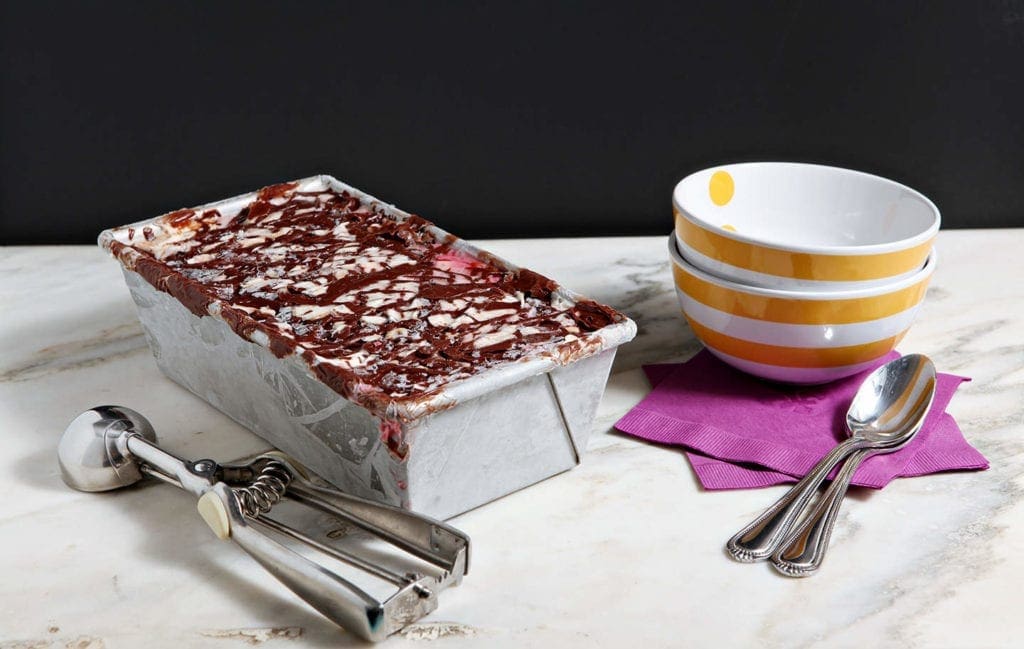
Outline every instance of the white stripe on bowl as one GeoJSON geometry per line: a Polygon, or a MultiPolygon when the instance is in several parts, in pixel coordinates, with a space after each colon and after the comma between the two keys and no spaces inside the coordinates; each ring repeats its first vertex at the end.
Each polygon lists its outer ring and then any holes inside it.
{"type": "Polygon", "coordinates": [[[821,384],[856,374],[867,370],[878,364],[879,360],[884,354],[875,359],[858,364],[826,368],[800,368],[776,366],[759,363],[738,358],[706,346],[709,351],[728,364],[747,373],[764,378],[788,383],[805,384],[821,384]]]}
{"type": "Polygon", "coordinates": [[[770,345],[807,348],[829,348],[872,343],[898,334],[906,330],[913,321],[920,304],[888,317],[856,323],[829,325],[808,325],[781,323],[758,320],[731,314],[708,306],[692,298],[677,287],[677,295],[687,315],[704,326],[717,332],[739,339],[770,345]]]}

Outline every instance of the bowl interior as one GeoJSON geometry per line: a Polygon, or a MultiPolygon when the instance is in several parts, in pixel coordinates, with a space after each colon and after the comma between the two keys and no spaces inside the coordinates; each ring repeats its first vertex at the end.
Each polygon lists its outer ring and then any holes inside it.
{"type": "Polygon", "coordinates": [[[924,242],[939,228],[938,209],[923,195],[896,182],[868,174],[833,167],[792,163],[743,163],[702,170],[680,181],[674,192],[674,203],[699,224],[725,232],[732,238],[799,250],[821,250],[868,246],[895,247],[924,242]]]}

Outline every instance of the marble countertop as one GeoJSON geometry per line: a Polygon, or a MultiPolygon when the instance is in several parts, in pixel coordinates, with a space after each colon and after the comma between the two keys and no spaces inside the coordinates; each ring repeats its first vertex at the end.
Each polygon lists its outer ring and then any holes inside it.
{"type": "MultiPolygon", "coordinates": [[[[1019,647],[1024,631],[1018,596],[1024,575],[1024,456],[1024,229],[940,232],[938,268],[918,321],[898,349],[928,353],[940,370],[974,377],[949,405],[967,438],[991,460],[991,470],[898,480],[881,492],[857,492],[844,507],[826,567],[811,580],[781,578],[768,566],[735,564],[723,553],[723,542],[782,492],[782,487],[751,491],[703,492],[681,452],[612,433],[611,425],[650,389],[639,369],[642,363],[685,359],[700,348],[678,313],[662,237],[482,242],[482,246],[629,313],[639,324],[639,337],[620,351],[584,462],[578,468],[453,519],[474,540],[472,570],[460,587],[444,593],[439,611],[386,642],[385,646],[522,646],[1019,647]]],[[[160,374],[147,349],[117,265],[93,247],[0,247],[0,421],[5,498],[0,514],[0,648],[119,647],[345,646],[359,644],[282,588],[237,548],[217,541],[197,516],[192,496],[160,485],[98,495],[73,492],[60,481],[55,448],[63,428],[78,412],[101,403],[120,403],[147,414],[167,448],[185,457],[240,458],[264,449],[264,443],[160,374]]]]}

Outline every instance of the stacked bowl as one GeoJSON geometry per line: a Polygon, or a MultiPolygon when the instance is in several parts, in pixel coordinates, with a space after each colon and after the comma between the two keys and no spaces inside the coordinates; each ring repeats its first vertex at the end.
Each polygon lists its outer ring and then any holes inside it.
{"type": "Polygon", "coordinates": [[[939,210],[925,196],[899,183],[869,174],[832,167],[792,163],[742,163],[699,171],[678,182],[673,195],[675,230],[669,244],[677,296],[693,332],[713,354],[737,368],[760,377],[789,383],[816,384],[846,377],[872,366],[904,337],[918,309],[937,261],[933,243],[940,224],[939,210]]]}

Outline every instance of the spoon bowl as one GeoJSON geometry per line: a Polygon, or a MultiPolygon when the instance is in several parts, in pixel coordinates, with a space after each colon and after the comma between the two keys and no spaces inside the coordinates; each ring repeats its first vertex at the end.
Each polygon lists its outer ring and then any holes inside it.
{"type": "Polygon", "coordinates": [[[846,425],[852,439],[860,439],[872,447],[883,447],[904,442],[918,431],[930,406],[936,383],[936,372],[933,364],[926,356],[919,354],[910,354],[891,361],[874,371],[859,388],[853,399],[846,417],[846,425]]]}

